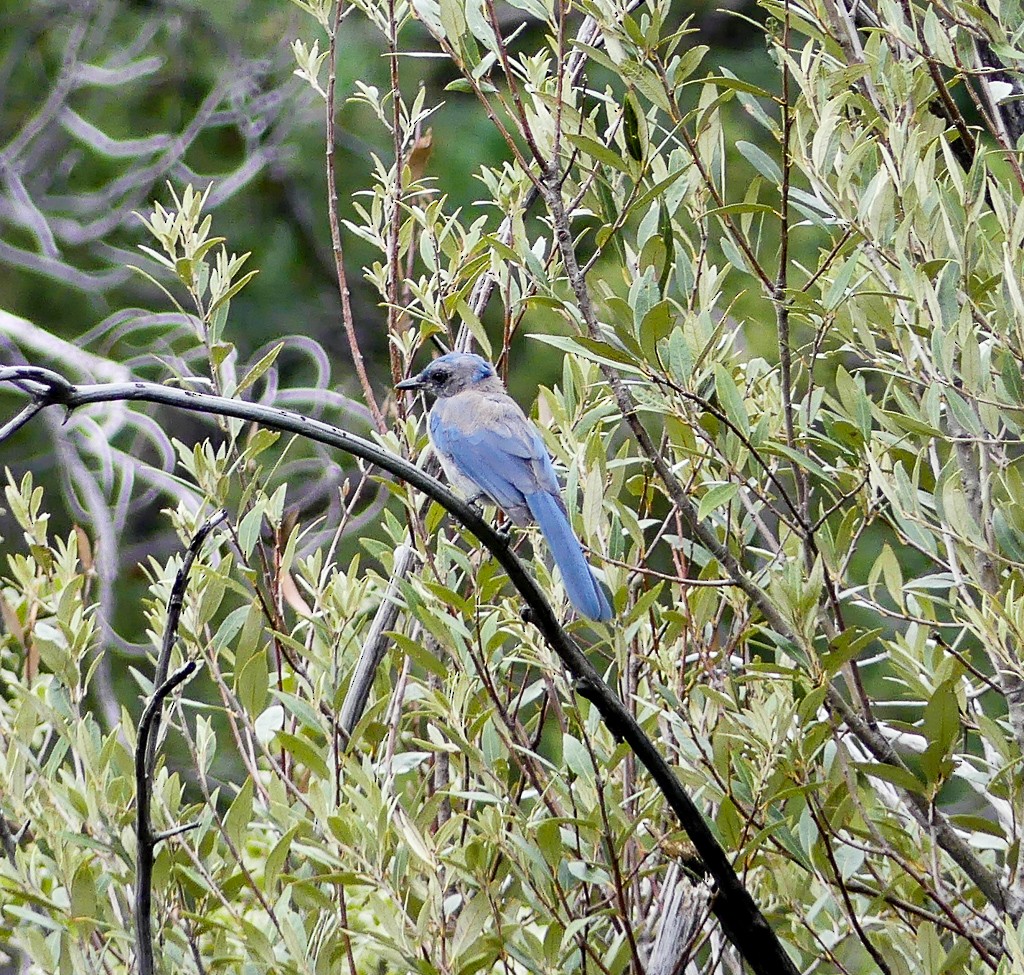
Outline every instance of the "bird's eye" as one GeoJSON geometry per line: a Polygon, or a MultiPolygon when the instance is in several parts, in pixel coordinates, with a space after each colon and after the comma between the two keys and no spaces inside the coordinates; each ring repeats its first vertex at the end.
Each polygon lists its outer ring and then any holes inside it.
{"type": "Polygon", "coordinates": [[[449,379],[450,375],[448,371],[444,369],[438,369],[433,371],[432,377],[435,382],[439,384],[443,384],[449,379]]]}

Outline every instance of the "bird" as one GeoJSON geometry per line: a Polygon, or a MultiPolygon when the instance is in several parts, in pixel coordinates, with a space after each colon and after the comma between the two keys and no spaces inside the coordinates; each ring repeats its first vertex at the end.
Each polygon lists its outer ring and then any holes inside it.
{"type": "Polygon", "coordinates": [[[418,374],[395,385],[398,390],[422,390],[435,397],[429,416],[428,431],[431,442],[452,487],[472,503],[484,498],[498,506],[516,526],[539,525],[559,569],[569,601],[581,615],[595,621],[609,621],[613,616],[613,609],[585,557],[582,546],[572,528],[552,462],[538,430],[507,391],[490,362],[474,353],[450,352],[435,359],[418,374]]]}

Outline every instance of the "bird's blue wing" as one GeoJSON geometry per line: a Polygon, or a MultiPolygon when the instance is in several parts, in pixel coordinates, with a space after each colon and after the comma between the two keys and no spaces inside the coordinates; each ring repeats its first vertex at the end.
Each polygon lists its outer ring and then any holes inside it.
{"type": "Polygon", "coordinates": [[[454,484],[461,481],[473,487],[471,493],[482,492],[492,499],[517,525],[537,521],[558,564],[568,596],[579,613],[597,621],[611,620],[613,612],[602,588],[592,572],[569,520],[552,463],[538,431],[508,395],[468,391],[436,401],[429,420],[430,437],[454,484]]]}
{"type": "Polygon", "coordinates": [[[429,419],[431,439],[439,453],[460,475],[475,485],[518,522],[523,521],[525,497],[540,490],[558,492],[558,483],[549,457],[538,432],[510,397],[468,393],[437,401],[429,419]]]}

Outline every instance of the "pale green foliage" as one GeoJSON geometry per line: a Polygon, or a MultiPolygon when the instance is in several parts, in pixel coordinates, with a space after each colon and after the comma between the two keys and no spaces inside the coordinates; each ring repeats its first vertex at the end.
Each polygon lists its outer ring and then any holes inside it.
{"type": "MultiPolygon", "coordinates": [[[[250,254],[230,255],[223,246],[225,237],[210,237],[212,215],[203,213],[213,183],[201,194],[189,184],[179,198],[173,187],[168,187],[177,208],[168,212],[158,201],[149,217],[139,217],[160,246],[159,251],[143,245],[142,250],[174,274],[180,284],[186,288],[196,311],[190,317],[197,322],[199,336],[205,343],[210,362],[211,378],[216,389],[228,395],[242,390],[235,388],[232,370],[225,363],[234,347],[223,339],[231,298],[240,292],[258,272],[254,270],[240,273],[250,254]]],[[[141,269],[135,269],[158,285],[183,315],[188,314],[166,288],[141,269]]],[[[259,364],[264,371],[274,359],[259,364]]]]}
{"type": "MultiPolygon", "coordinates": [[[[360,85],[353,91],[404,148],[403,164],[368,159],[367,188],[345,228],[379,252],[364,272],[386,305],[401,296],[402,318],[389,340],[405,371],[428,338],[465,326],[488,356],[566,355],[559,384],[538,390],[535,416],[578,509],[574,521],[611,590],[618,616],[607,629],[570,623],[702,807],[757,902],[804,972],[877,971],[874,955],[894,973],[1024,971],[1020,916],[1002,915],[938,825],[957,828],[983,872],[1012,899],[1022,897],[1020,749],[1024,743],[1024,486],[1019,442],[1024,421],[1024,209],[1019,156],[983,125],[962,133],[932,110],[942,99],[928,61],[961,94],[977,53],[971,29],[988,32],[1008,67],[1019,62],[1010,14],[962,3],[913,11],[881,4],[879,29],[850,34],[832,2],[791,9],[765,0],[772,53],[789,73],[788,150],[780,96],[709,65],[660,0],[628,13],[608,3],[583,6],[600,28],[574,45],[560,37],[555,8],[535,0],[514,5],[548,24],[547,44],[509,57],[522,114],[511,97],[487,3],[415,0],[415,14],[463,74],[453,89],[477,93],[515,144],[505,167],[480,171],[481,210],[451,213],[442,186],[415,171],[409,155],[435,107],[360,85]],[[524,216],[529,142],[563,166],[562,192],[593,305],[593,322],[567,279],[550,225],[524,216]],[[631,434],[602,367],[619,372],[660,452],[714,541],[699,540],[631,434]],[[885,761],[844,725],[827,699],[830,685],[854,702],[850,662],[858,662],[878,738],[891,740],[903,762],[885,761]],[[554,72],[575,48],[606,78],[585,92],[554,72]],[[724,114],[740,106],[760,129],[760,141],[726,145],[724,114]],[[505,328],[485,328],[471,292],[489,274],[505,328]],[[964,169],[956,155],[969,133],[978,142],[964,169]],[[780,237],[790,256],[779,279],[780,237]]],[[[291,485],[276,478],[278,438],[229,423],[221,444],[178,445],[182,475],[234,518],[232,538],[209,543],[187,598],[175,660],[202,658],[207,668],[170,711],[177,751],[155,778],[156,826],[199,825],[160,845],[154,884],[164,972],[197,971],[190,941],[210,972],[622,972],[647,955],[664,918],[665,872],[687,848],[648,777],[572,686],[491,558],[401,487],[345,565],[335,543],[308,550],[288,507],[291,485]],[[411,518],[422,558],[398,586],[402,609],[370,706],[347,749],[333,725],[411,518]]],[[[129,971],[132,956],[132,722],[102,730],[85,707],[97,628],[78,542],[47,537],[44,499],[30,482],[8,489],[7,504],[25,533],[4,566],[3,700],[0,705],[0,810],[13,829],[31,824],[12,862],[0,860],[0,930],[43,972],[129,971]],[[22,659],[34,653],[42,666],[29,681],[22,659]]],[[[222,330],[244,258],[205,258],[218,243],[191,188],[170,213],[158,206],[146,223],[203,321],[213,380],[230,396],[261,378],[280,346],[236,384],[222,330]]],[[[148,626],[158,646],[176,561],[152,565],[148,626]]],[[[423,420],[403,414],[381,440],[397,452],[425,446],[423,420]]],[[[385,35],[408,26],[409,10],[368,1],[358,7],[385,35]]],[[[320,47],[296,42],[297,73],[323,95],[320,47]]],[[[691,950],[698,971],[714,971],[723,941],[709,923],[691,950]]],[[[533,569],[565,617],[565,597],[538,544],[533,569]]],[[[185,543],[202,518],[182,506],[169,514],[185,543]]],[[[331,16],[323,3],[300,3],[326,31],[331,16]]]]}

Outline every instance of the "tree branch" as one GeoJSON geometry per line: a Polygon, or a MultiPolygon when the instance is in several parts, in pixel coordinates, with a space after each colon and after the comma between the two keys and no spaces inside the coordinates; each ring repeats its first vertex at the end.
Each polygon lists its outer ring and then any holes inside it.
{"type": "MultiPolygon", "coordinates": [[[[163,640],[156,664],[153,686],[158,689],[167,681],[171,656],[177,635],[184,598],[191,569],[206,539],[215,528],[227,519],[227,511],[221,510],[216,513],[197,530],[186,550],[182,563],[177,572],[168,601],[163,640]]],[[[154,771],[155,753],[160,723],[159,709],[154,716],[145,758],[147,776],[152,777],[154,771]]]]}
{"type": "MultiPolygon", "coordinates": [[[[565,632],[535,580],[501,535],[472,507],[416,466],[366,440],[323,422],[285,410],[146,382],[74,386],[52,370],[28,366],[0,368],[0,383],[30,383],[36,397],[72,410],[89,404],[130,400],[153,403],[194,412],[246,420],[332,446],[373,463],[426,494],[471,531],[502,566],[529,609],[529,618],[575,679],[577,692],[593,703],[613,735],[627,743],[647,769],[684,828],[718,889],[711,906],[725,933],[758,975],[797,974],[795,966],[734,870],[732,863],[675,773],[619,697],[607,685],[580,646],[565,632]]],[[[140,932],[140,952],[144,950],[143,934],[151,938],[149,911],[151,892],[140,880],[151,877],[153,844],[148,818],[149,783],[144,758],[155,713],[165,696],[192,672],[192,663],[158,688],[142,719],[136,757],[139,816],[140,881],[137,890],[137,916],[140,932]]],[[[140,975],[153,975],[151,970],[140,970],[140,975]]]]}
{"type": "Polygon", "coordinates": [[[335,100],[337,61],[336,47],[338,29],[342,14],[342,1],[337,0],[332,25],[329,30],[328,81],[326,96],[326,169],[328,196],[328,218],[344,329],[349,345],[353,363],[366,403],[378,432],[383,433],[386,429],[386,424],[375,398],[366,370],[355,327],[345,264],[339,217],[335,157],[336,148],[335,123],[335,100]]]}
{"type": "Polygon", "coordinates": [[[136,797],[137,810],[136,819],[137,852],[134,911],[137,942],[138,975],[154,975],[154,965],[152,927],[152,877],[156,845],[162,837],[153,833],[150,813],[151,781],[146,758],[155,723],[166,697],[198,669],[196,661],[190,661],[155,689],[139,723],[135,757],[136,797]]]}
{"type": "Polygon", "coordinates": [[[201,525],[192,538],[176,575],[168,602],[162,645],[157,660],[154,678],[154,691],[139,721],[135,753],[137,858],[134,907],[139,975],[154,975],[152,927],[152,874],[157,844],[163,840],[195,828],[197,824],[191,823],[158,833],[153,833],[150,806],[156,747],[163,703],[169,694],[192,675],[198,668],[196,661],[189,661],[172,675],[168,676],[170,659],[177,636],[182,607],[191,569],[205,541],[212,531],[228,517],[222,509],[201,525]]]}

